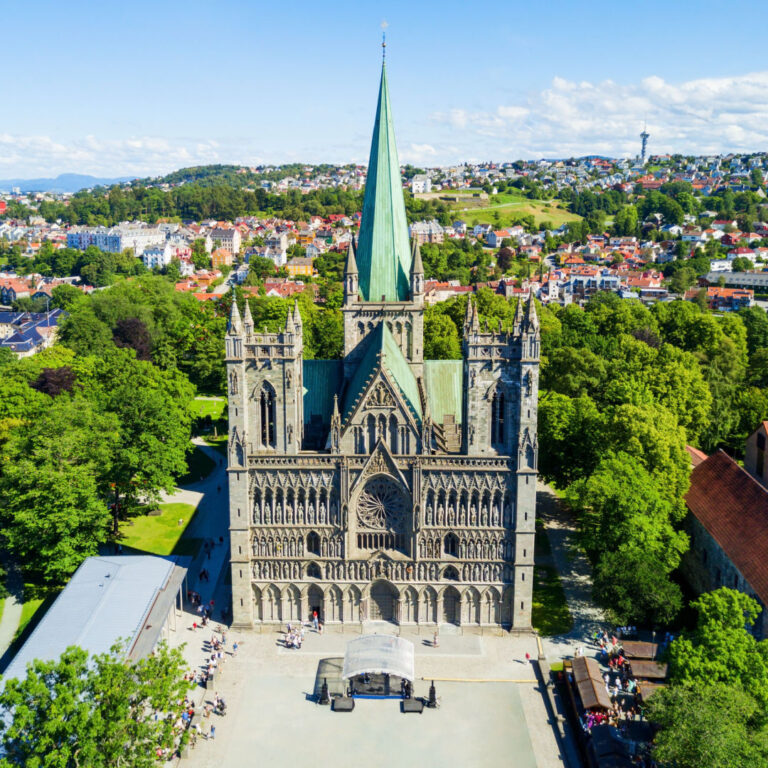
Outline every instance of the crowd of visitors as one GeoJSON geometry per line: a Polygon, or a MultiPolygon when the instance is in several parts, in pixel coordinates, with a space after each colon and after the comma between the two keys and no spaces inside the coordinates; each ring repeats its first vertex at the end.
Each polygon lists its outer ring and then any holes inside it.
{"type": "Polygon", "coordinates": [[[319,616],[318,611],[313,611],[311,615],[311,621],[294,624],[288,621],[284,638],[284,647],[294,649],[301,649],[303,643],[305,638],[305,629],[313,628],[316,633],[322,635],[324,630],[324,625],[319,616]]]}

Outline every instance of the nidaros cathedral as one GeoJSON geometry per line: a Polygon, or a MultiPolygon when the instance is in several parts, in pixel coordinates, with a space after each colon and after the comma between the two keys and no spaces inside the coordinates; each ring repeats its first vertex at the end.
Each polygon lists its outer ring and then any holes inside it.
{"type": "Polygon", "coordinates": [[[280,333],[257,332],[248,307],[242,319],[234,303],[226,341],[229,396],[229,470],[233,620],[240,628],[308,619],[315,609],[326,624],[357,625],[371,619],[432,626],[440,623],[523,630],[531,627],[537,458],[537,402],[540,335],[534,304],[519,305],[511,329],[482,327],[474,303],[468,303],[463,329],[463,360],[423,360],[424,271],[418,245],[410,246],[385,68],[382,72],[359,236],[349,249],[344,276],[344,360],[303,360],[303,325],[296,307],[280,333]]]}

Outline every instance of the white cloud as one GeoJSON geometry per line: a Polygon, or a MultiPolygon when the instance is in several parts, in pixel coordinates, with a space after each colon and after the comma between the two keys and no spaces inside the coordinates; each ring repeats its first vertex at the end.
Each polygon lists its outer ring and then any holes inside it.
{"type": "Polygon", "coordinates": [[[412,143],[399,151],[399,156],[400,162],[416,164],[423,163],[429,160],[433,161],[437,153],[435,147],[429,144],[418,144],[412,143]]]}
{"type": "MultiPolygon", "coordinates": [[[[485,159],[511,160],[519,158],[558,157],[597,154],[628,156],[638,154],[643,123],[647,120],[650,152],[715,153],[768,150],[768,70],[733,77],[705,78],[674,84],[654,74],[631,84],[608,79],[599,82],[577,81],[555,76],[548,87],[517,102],[500,101],[483,108],[455,102],[426,121],[420,114],[402,115],[398,128],[402,162],[433,165],[485,159]]],[[[302,138],[276,138],[255,128],[244,136],[215,140],[193,135],[165,138],[143,135],[107,139],[95,134],[68,140],[46,135],[26,136],[0,132],[0,178],[54,176],[62,172],[78,172],[104,176],[155,175],[191,165],[212,163],[319,162],[367,162],[371,127],[366,118],[352,137],[297,132],[302,138]]]]}
{"type": "Polygon", "coordinates": [[[54,176],[62,172],[74,172],[110,176],[137,175],[152,175],[191,165],[222,162],[219,145],[214,141],[173,140],[148,136],[105,140],[91,135],[72,141],[56,141],[47,136],[18,136],[0,132],[0,178],[16,176],[54,176]]]}
{"type": "Polygon", "coordinates": [[[617,156],[638,154],[639,134],[646,120],[651,137],[649,146],[650,152],[702,152],[755,151],[768,149],[768,72],[757,72],[735,77],[706,78],[675,84],[654,75],[635,83],[624,84],[609,80],[598,82],[576,82],[555,76],[549,87],[531,95],[520,104],[505,104],[486,111],[470,111],[460,106],[431,115],[432,119],[466,155],[480,153],[487,158],[512,159],[523,157],[564,156],[597,153],[617,156]]]}

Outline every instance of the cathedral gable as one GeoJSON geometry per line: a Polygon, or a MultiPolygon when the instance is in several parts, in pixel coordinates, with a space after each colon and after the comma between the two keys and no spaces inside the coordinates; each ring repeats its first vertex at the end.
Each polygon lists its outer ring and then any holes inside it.
{"type": "Polygon", "coordinates": [[[408,425],[418,435],[418,427],[413,414],[399,390],[390,380],[385,370],[380,371],[370,380],[347,419],[342,430],[342,437],[353,426],[365,421],[365,417],[369,414],[376,416],[384,414],[397,414],[399,421],[408,425]]]}
{"type": "Polygon", "coordinates": [[[394,478],[402,485],[403,489],[410,490],[408,483],[405,477],[398,467],[386,443],[380,440],[375,447],[365,464],[360,474],[350,488],[350,494],[354,494],[357,488],[365,484],[369,478],[375,475],[382,474],[389,475],[394,478]]]}

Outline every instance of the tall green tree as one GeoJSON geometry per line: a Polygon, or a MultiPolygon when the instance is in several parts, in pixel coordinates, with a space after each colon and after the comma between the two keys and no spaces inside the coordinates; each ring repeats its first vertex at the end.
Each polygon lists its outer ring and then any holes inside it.
{"type": "Polygon", "coordinates": [[[768,765],[768,739],[758,706],[754,699],[736,685],[698,681],[690,685],[674,685],[661,690],[650,699],[647,716],[660,729],[654,738],[653,755],[660,764],[686,768],[700,768],[704,766],[721,766],[725,768],[750,768],[768,765]]]}
{"type": "Polygon", "coordinates": [[[180,372],[161,371],[149,362],[136,360],[131,351],[118,350],[102,363],[97,373],[103,410],[117,416],[119,438],[111,455],[109,478],[112,489],[115,534],[120,514],[140,500],[158,501],[160,491],[172,491],[177,477],[186,471],[185,458],[189,443],[191,424],[190,406],[195,390],[180,372]]]}
{"type": "Polygon", "coordinates": [[[682,634],[672,642],[669,652],[670,674],[675,682],[690,684],[698,682],[703,684],[722,683],[739,685],[756,700],[764,710],[768,704],[768,640],[758,641],[748,629],[754,624],[761,610],[757,602],[746,594],[725,587],[702,595],[690,604],[698,613],[697,625],[693,631],[682,634]]]}
{"type": "Polygon", "coordinates": [[[118,441],[118,424],[115,415],[97,413],[90,402],[80,395],[72,398],[63,393],[33,420],[14,430],[2,453],[4,467],[0,479],[0,512],[8,550],[29,576],[51,585],[62,584],[87,556],[97,554],[98,546],[108,538],[110,516],[106,504],[111,457],[118,441]]]}
{"type": "Polygon", "coordinates": [[[154,653],[133,663],[125,662],[125,646],[117,645],[108,653],[91,656],[81,648],[71,646],[55,661],[36,660],[29,664],[25,679],[6,681],[0,695],[0,707],[6,715],[0,722],[1,768],[29,768],[47,766],[58,768],[118,768],[150,768],[166,761],[157,757],[158,748],[171,753],[175,746],[174,724],[181,713],[181,703],[190,686],[182,677],[186,666],[179,649],[170,649],[162,642],[154,653]]]}

